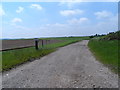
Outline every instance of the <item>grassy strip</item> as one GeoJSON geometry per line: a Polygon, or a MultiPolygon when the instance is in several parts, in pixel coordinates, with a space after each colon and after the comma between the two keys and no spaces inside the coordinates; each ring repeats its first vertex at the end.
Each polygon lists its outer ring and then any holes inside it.
{"type": "MultiPolygon", "coordinates": [[[[113,40],[109,41],[105,40],[105,41],[100,40],[102,41],[95,40],[91,40],[88,44],[88,45],[90,49],[96,57],[101,62],[107,66],[113,71],[117,73],[120,73],[119,69],[117,68],[119,68],[118,65],[118,40],[113,40]]],[[[120,53],[120,50],[119,51],[120,53]]]]}
{"type": "Polygon", "coordinates": [[[84,40],[86,40],[91,39],[87,36],[82,36],[84,37],[60,37],[48,38],[41,38],[39,39],[48,40],[81,40],[79,39],[84,40]]]}
{"type": "Polygon", "coordinates": [[[16,66],[23,63],[27,61],[33,60],[33,59],[41,57],[50,53],[54,51],[54,49],[43,49],[36,51],[33,47],[31,48],[27,48],[15,50],[6,51],[2,52],[2,71],[11,69],[12,68],[15,66],[16,66]]]}
{"type": "Polygon", "coordinates": [[[34,47],[20,49],[7,51],[0,52],[1,54],[2,52],[2,71],[5,71],[10,69],[25,62],[30,61],[34,59],[39,58],[48,54],[56,50],[56,48],[64,46],[69,44],[74,43],[80,40],[73,39],[75,40],[70,40],[63,42],[52,44],[45,45],[43,48],[40,46],[41,49],[36,51],[34,47]]]}
{"type": "Polygon", "coordinates": [[[74,43],[79,41],[81,40],[69,40],[67,41],[58,43],[45,45],[46,46],[42,48],[50,49],[54,48],[61,47],[74,43]]]}

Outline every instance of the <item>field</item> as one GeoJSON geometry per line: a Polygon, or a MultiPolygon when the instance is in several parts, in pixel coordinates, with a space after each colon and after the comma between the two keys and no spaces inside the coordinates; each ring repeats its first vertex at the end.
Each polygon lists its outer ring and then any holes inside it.
{"type": "MultiPolygon", "coordinates": [[[[24,40],[20,39],[22,40],[18,39],[20,40],[2,40],[2,49],[3,51],[8,50],[22,48],[35,46],[34,45],[35,42],[34,39],[22,39],[24,40]]],[[[43,43],[44,45],[49,44],[61,42],[64,40],[45,40],[44,38],[43,43]]],[[[39,45],[42,45],[42,40],[39,40],[39,45]]]]}
{"type": "Polygon", "coordinates": [[[90,49],[99,61],[106,65],[108,67],[113,71],[117,73],[117,72],[120,73],[119,68],[119,66],[118,66],[120,63],[120,62],[117,61],[120,59],[118,55],[118,51],[120,54],[120,50],[118,50],[118,41],[120,40],[91,40],[88,45],[90,49]]]}
{"type": "MultiPolygon", "coordinates": [[[[0,52],[2,49],[3,51],[17,49],[29,47],[31,47],[35,46],[35,42],[34,39],[17,39],[19,40],[15,39],[17,40],[2,40],[2,48],[0,48],[0,52]]],[[[80,39],[82,39],[80,38],[85,39],[83,38],[88,39],[88,36],[87,38],[85,37],[60,37],[58,38],[40,38],[39,41],[39,46],[42,45],[42,41],[43,41],[43,45],[51,44],[60,42],[64,42],[66,40],[72,40],[77,39],[75,40],[80,39]]]]}
{"type": "MultiPolygon", "coordinates": [[[[17,49],[13,50],[5,51],[0,52],[1,54],[2,52],[2,71],[8,70],[16,66],[26,62],[29,61],[33,60],[37,58],[39,58],[50,53],[54,51],[59,47],[60,47],[76,42],[84,39],[88,39],[88,37],[79,37],[75,38],[55,38],[56,41],[56,39],[60,41],[59,42],[53,43],[49,43],[44,45],[44,46],[43,48],[40,44],[39,48],[40,48],[39,50],[35,50],[35,47],[24,48],[22,49],[17,49]]],[[[50,41],[51,39],[53,40],[55,39],[51,38],[50,41]]]]}

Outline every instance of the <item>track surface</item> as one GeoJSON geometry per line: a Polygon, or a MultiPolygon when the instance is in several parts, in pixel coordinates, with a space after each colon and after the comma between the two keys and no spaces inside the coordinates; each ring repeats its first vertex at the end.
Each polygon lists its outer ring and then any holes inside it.
{"type": "Polygon", "coordinates": [[[42,58],[26,64],[20,66],[10,71],[6,72],[3,73],[3,78],[2,83],[4,88],[117,88],[118,86],[118,76],[110,71],[110,70],[103,65],[95,59],[87,46],[88,42],[88,40],[86,40],[66,46],[59,49],[57,51],[50,54],[42,58]]]}

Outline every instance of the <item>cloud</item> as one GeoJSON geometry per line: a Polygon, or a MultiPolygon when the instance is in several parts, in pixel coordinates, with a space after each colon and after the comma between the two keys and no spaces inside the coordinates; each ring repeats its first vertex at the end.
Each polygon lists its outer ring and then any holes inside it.
{"type": "Polygon", "coordinates": [[[41,36],[49,36],[47,37],[53,36],[57,36],[55,37],[60,36],[85,36],[89,35],[102,34],[107,34],[105,33],[116,31],[118,26],[117,21],[118,23],[117,19],[118,20],[117,16],[114,16],[104,21],[100,21],[96,23],[93,22],[88,19],[89,18],[83,17],[78,19],[74,18],[68,21],[68,23],[60,24],[62,23],[50,24],[43,26],[41,26],[38,31],[38,34],[41,30],[42,33],[41,36]],[[45,32],[42,32],[43,30],[45,32]]]}
{"type": "Polygon", "coordinates": [[[99,11],[101,12],[97,12],[93,13],[97,16],[98,19],[107,18],[112,16],[112,13],[107,11],[99,11]]]}
{"type": "Polygon", "coordinates": [[[11,27],[10,25],[9,29],[4,26],[5,29],[3,31],[3,37],[6,38],[10,38],[8,37],[15,38],[32,38],[39,37],[37,38],[44,37],[56,37],[73,36],[85,36],[90,35],[101,34],[105,34],[109,32],[112,32],[118,30],[117,27],[118,29],[118,15],[114,16],[112,16],[112,17],[104,21],[100,21],[96,23],[92,22],[89,23],[91,24],[86,24],[87,19],[89,21],[90,21],[89,19],[85,17],[77,19],[76,20],[76,21],[85,22],[84,24],[80,24],[76,25],[76,23],[71,24],[67,23],[59,23],[47,24],[39,25],[39,26],[35,28],[32,28],[28,27],[30,28],[23,26],[19,26],[11,27]],[[13,31],[14,29],[14,32],[11,32],[11,29],[13,31]],[[6,30],[7,32],[4,31],[6,30]],[[8,32],[9,30],[10,32],[8,32]]]}
{"type": "Polygon", "coordinates": [[[41,6],[38,4],[31,4],[30,8],[34,8],[38,10],[42,10],[43,9],[42,6],[41,6]]]}
{"type": "Polygon", "coordinates": [[[75,6],[80,5],[82,1],[83,2],[119,2],[119,0],[60,0],[59,6],[66,6],[71,9],[72,8],[75,6]]]}
{"type": "Polygon", "coordinates": [[[67,1],[65,0],[61,0],[61,3],[60,1],[59,6],[63,6],[64,5],[68,7],[69,8],[73,8],[75,6],[80,4],[83,0],[73,0],[75,1],[71,0],[67,1]]]}
{"type": "Polygon", "coordinates": [[[76,18],[69,20],[68,21],[69,24],[81,24],[89,21],[89,19],[84,17],[83,18],[77,19],[76,18]]]}
{"type": "Polygon", "coordinates": [[[5,11],[3,9],[1,4],[0,7],[0,16],[1,16],[5,15],[5,11]]]}
{"type": "Polygon", "coordinates": [[[16,10],[16,13],[20,13],[25,9],[22,7],[18,7],[18,10],[16,10]]]}
{"type": "Polygon", "coordinates": [[[64,16],[65,16],[78,15],[83,14],[84,11],[82,10],[77,9],[73,10],[64,10],[60,11],[60,14],[64,16]]]}
{"type": "Polygon", "coordinates": [[[116,31],[118,30],[118,16],[116,15],[114,16],[113,16],[110,18],[108,20],[99,22],[95,25],[94,24],[93,31],[95,33],[102,33],[100,34],[105,33],[116,31]],[[98,30],[95,30],[96,29],[98,30]]]}
{"type": "Polygon", "coordinates": [[[88,18],[82,17],[84,18],[80,18],[79,21],[80,23],[88,21],[88,18]]]}
{"type": "Polygon", "coordinates": [[[52,28],[57,27],[59,28],[60,27],[63,27],[67,24],[56,23],[54,24],[46,24],[45,27],[54,27],[52,28]]]}
{"type": "Polygon", "coordinates": [[[13,23],[22,22],[22,19],[18,18],[14,18],[11,22],[13,23]]]}
{"type": "Polygon", "coordinates": [[[71,3],[84,2],[119,2],[119,0],[61,0],[60,3],[62,4],[67,3],[71,3]]]}

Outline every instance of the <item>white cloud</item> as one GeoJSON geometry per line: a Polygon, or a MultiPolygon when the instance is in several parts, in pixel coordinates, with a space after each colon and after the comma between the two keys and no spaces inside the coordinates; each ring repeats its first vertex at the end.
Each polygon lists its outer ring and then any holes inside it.
{"type": "Polygon", "coordinates": [[[0,7],[0,16],[1,16],[5,15],[5,11],[3,9],[1,4],[0,7]]]}
{"type": "Polygon", "coordinates": [[[83,1],[84,0],[80,0],[72,1],[74,0],[65,1],[67,0],[62,0],[59,4],[59,6],[63,6],[64,5],[68,7],[69,8],[73,8],[75,6],[81,4],[79,3],[83,1]]]}
{"type": "Polygon", "coordinates": [[[59,6],[66,6],[71,9],[72,8],[75,6],[80,5],[82,1],[83,2],[119,2],[119,0],[60,0],[59,3],[60,1],[59,6]]]}
{"type": "Polygon", "coordinates": [[[34,8],[40,10],[44,9],[41,7],[43,6],[41,6],[38,4],[31,4],[30,8],[34,8]]]}
{"type": "Polygon", "coordinates": [[[67,24],[56,23],[54,24],[46,24],[45,28],[46,27],[63,27],[67,24]]]}
{"type": "Polygon", "coordinates": [[[21,13],[24,9],[23,7],[18,7],[18,10],[16,10],[17,13],[21,13]]]}
{"type": "Polygon", "coordinates": [[[80,18],[79,21],[79,22],[83,23],[81,22],[84,22],[88,21],[88,18],[80,18]]]}
{"type": "Polygon", "coordinates": [[[112,16],[112,13],[107,11],[103,11],[94,13],[97,17],[98,19],[107,18],[112,16]]]}
{"type": "Polygon", "coordinates": [[[18,18],[14,18],[11,22],[13,23],[22,22],[22,19],[18,18]]]}
{"type": "Polygon", "coordinates": [[[69,2],[73,3],[82,2],[119,2],[119,0],[61,0],[60,3],[63,4],[69,2]]]}
{"type": "Polygon", "coordinates": [[[68,21],[69,24],[81,24],[89,21],[89,19],[84,17],[83,18],[77,19],[76,18],[69,20],[68,21]]]}
{"type": "Polygon", "coordinates": [[[39,28],[38,32],[43,31],[45,32],[42,32],[41,36],[45,36],[44,35],[49,37],[50,36],[84,36],[98,34],[105,34],[109,32],[112,32],[118,30],[117,28],[118,26],[117,21],[118,23],[117,19],[118,20],[117,16],[114,16],[110,18],[105,21],[101,21],[101,22],[94,23],[87,18],[85,17],[77,19],[75,18],[68,21],[68,23],[60,24],[62,23],[50,24],[46,25],[39,28]],[[47,34],[48,33],[50,34],[47,34]]]}
{"type": "MultiPolygon", "coordinates": [[[[90,21],[90,20],[84,17],[79,19],[75,19],[76,21],[85,22],[84,24],[80,24],[76,25],[76,23],[71,24],[67,23],[60,23],[48,24],[44,25],[44,24],[39,26],[39,27],[34,28],[30,28],[23,26],[18,26],[12,27],[10,26],[9,30],[14,30],[14,32],[5,32],[5,30],[3,30],[3,37],[7,37],[18,38],[24,37],[23,38],[27,37],[26,38],[44,37],[56,37],[73,36],[85,36],[90,35],[101,34],[105,34],[109,32],[112,32],[118,30],[117,27],[118,29],[118,16],[116,16],[118,15],[114,16],[104,21],[99,22],[95,23],[94,22],[90,22],[90,24],[86,24],[87,19],[88,20],[90,21]],[[23,31],[24,29],[24,33],[23,31]]],[[[5,26],[4,28],[6,28],[5,26]]]]}
{"type": "Polygon", "coordinates": [[[84,11],[82,10],[76,9],[74,10],[64,10],[60,11],[60,14],[64,16],[67,16],[76,15],[79,14],[77,15],[82,14],[83,14],[84,11]]]}
{"type": "Polygon", "coordinates": [[[114,16],[113,16],[110,18],[108,20],[99,22],[95,25],[94,24],[93,30],[94,34],[95,32],[98,33],[102,33],[100,34],[105,33],[116,31],[118,30],[118,16],[116,15],[114,16]],[[98,30],[95,30],[96,29],[98,30]]]}

